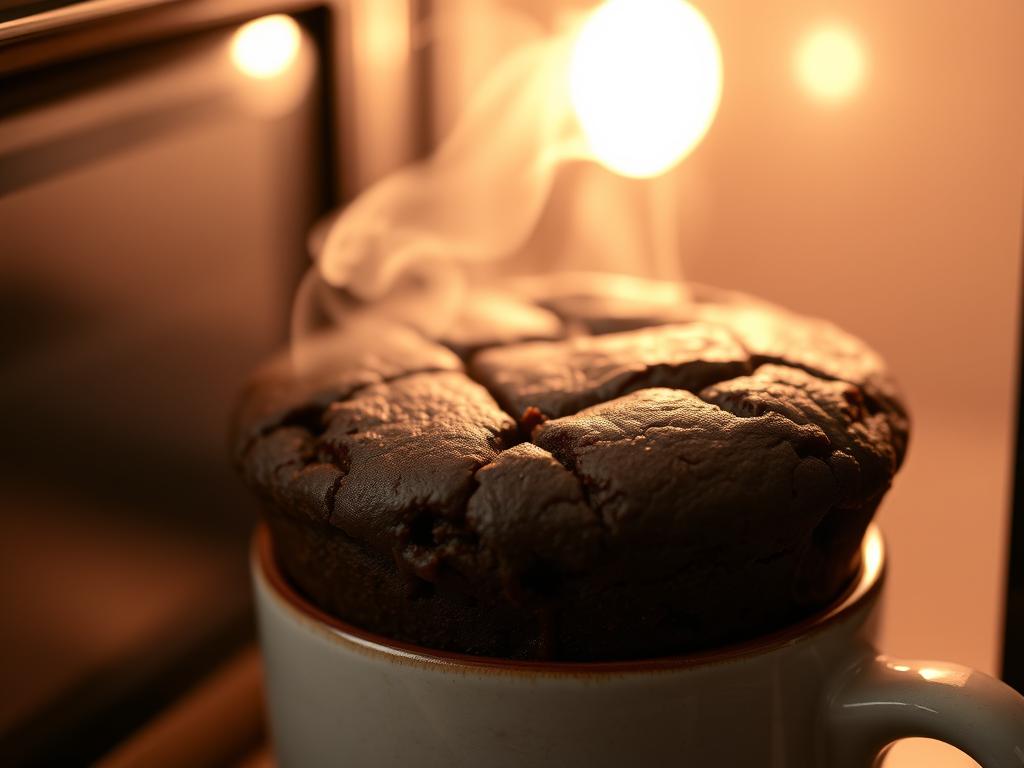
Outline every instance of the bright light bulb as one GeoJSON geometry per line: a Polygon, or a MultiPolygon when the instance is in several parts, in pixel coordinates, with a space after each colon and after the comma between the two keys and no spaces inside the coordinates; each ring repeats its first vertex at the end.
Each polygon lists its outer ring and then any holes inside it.
{"type": "Polygon", "coordinates": [[[852,31],[845,27],[836,25],[827,25],[813,30],[799,46],[795,60],[796,73],[799,80],[808,92],[818,100],[827,103],[837,104],[851,97],[860,87],[865,77],[866,63],[864,52],[859,40],[852,31]]]}
{"type": "Polygon", "coordinates": [[[231,58],[238,70],[250,77],[257,79],[268,79],[283,74],[295,61],[300,50],[301,36],[299,25],[290,17],[279,13],[257,19],[247,23],[238,29],[234,34],[231,45],[231,58]]]}
{"type": "Polygon", "coordinates": [[[648,177],[664,173],[688,154],[701,140],[712,123],[720,101],[722,84],[721,57],[716,37],[707,20],[694,8],[681,0],[608,0],[586,19],[575,44],[570,65],[570,95],[573,106],[592,153],[601,164],[623,176],[648,177]]]}

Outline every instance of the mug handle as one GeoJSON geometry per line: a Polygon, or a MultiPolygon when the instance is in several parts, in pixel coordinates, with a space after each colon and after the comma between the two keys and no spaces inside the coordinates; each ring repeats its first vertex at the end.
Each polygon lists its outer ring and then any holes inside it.
{"type": "Polygon", "coordinates": [[[826,729],[829,757],[827,764],[839,768],[865,768],[878,765],[891,744],[900,738],[927,737],[949,743],[969,755],[985,768],[1024,768],[1024,697],[1005,684],[971,668],[945,662],[894,659],[871,651],[839,675],[827,691],[826,729]]]}

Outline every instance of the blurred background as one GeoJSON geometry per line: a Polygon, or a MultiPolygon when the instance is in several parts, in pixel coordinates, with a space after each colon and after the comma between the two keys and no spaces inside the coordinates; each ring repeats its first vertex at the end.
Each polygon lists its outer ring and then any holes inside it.
{"type": "MultiPolygon", "coordinates": [[[[291,297],[308,260],[304,239],[312,222],[390,171],[431,151],[500,57],[532,33],[594,3],[528,0],[280,0],[88,0],[0,3],[0,523],[0,682],[0,764],[86,764],[123,744],[252,642],[245,555],[254,506],[234,477],[226,453],[226,426],[233,394],[251,367],[286,342],[291,297]]],[[[670,188],[678,273],[688,279],[743,290],[837,323],[870,342],[891,363],[912,408],[914,428],[910,457],[880,515],[893,554],[882,646],[893,654],[950,659],[1000,674],[1018,384],[1018,338],[1024,197],[1024,5],[1015,0],[979,3],[694,0],[717,34],[723,61],[722,100],[716,119],[695,151],[658,183],[670,188]]],[[[609,237],[608,211],[627,210],[646,194],[643,181],[616,178],[595,165],[565,167],[530,246],[551,264],[653,274],[654,268],[587,245],[609,237]]],[[[891,765],[971,765],[947,747],[899,744],[891,765]]],[[[257,724],[220,749],[225,763],[261,760],[257,724]]]]}

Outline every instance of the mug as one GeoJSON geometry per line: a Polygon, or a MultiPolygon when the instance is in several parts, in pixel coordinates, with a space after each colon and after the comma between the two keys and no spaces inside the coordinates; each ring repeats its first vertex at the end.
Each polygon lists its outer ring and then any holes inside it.
{"type": "Polygon", "coordinates": [[[884,544],[878,528],[870,527],[863,541],[860,572],[845,594],[822,612],[764,637],[712,651],[660,659],[587,663],[502,660],[435,651],[376,636],[321,612],[295,591],[278,568],[269,531],[262,525],[255,534],[252,557],[257,614],[264,659],[271,738],[280,766],[398,766],[478,768],[672,766],[741,766],[869,768],[897,738],[920,736],[941,739],[961,749],[987,768],[1020,768],[1024,763],[1024,698],[1002,683],[969,668],[948,663],[894,659],[877,653],[873,645],[885,572],[884,544]]]}

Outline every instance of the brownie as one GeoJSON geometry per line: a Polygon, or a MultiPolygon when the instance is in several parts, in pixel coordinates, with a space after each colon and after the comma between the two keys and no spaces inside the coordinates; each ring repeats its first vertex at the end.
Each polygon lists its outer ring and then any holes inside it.
{"type": "Polygon", "coordinates": [[[527,343],[490,348],[473,357],[469,370],[471,375],[486,386],[509,412],[521,418],[531,407],[547,418],[567,416],[585,407],[610,400],[637,389],[664,386],[693,391],[718,381],[749,373],[749,355],[727,328],[702,322],[692,322],[589,337],[585,336],[554,342],[527,343]]]}
{"type": "Polygon", "coordinates": [[[281,567],[297,588],[319,607],[358,627],[426,647],[497,657],[573,660],[631,659],[678,654],[746,640],[819,610],[839,595],[857,571],[860,541],[905,454],[909,422],[895,385],[880,360],[866,345],[826,322],[799,316],[757,299],[715,289],[590,278],[577,282],[568,277],[477,294],[462,313],[464,324],[433,340],[389,320],[367,321],[305,344],[256,375],[240,397],[232,445],[240,473],[260,497],[281,567]]]}

